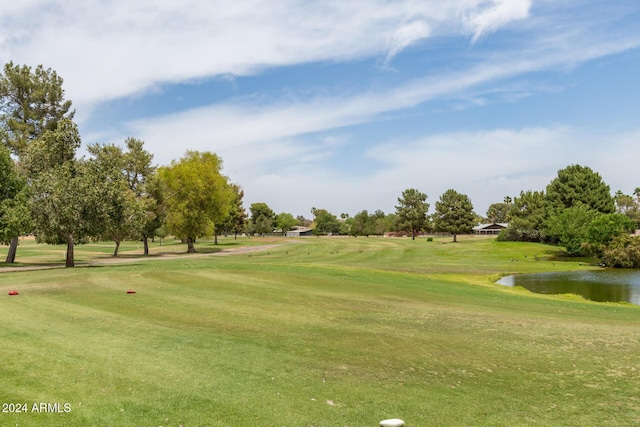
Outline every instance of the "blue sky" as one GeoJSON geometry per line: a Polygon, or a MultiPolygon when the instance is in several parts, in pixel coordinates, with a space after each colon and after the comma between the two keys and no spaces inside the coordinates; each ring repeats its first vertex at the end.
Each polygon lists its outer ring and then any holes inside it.
{"type": "Polygon", "coordinates": [[[558,170],[571,164],[587,165],[601,174],[611,189],[631,193],[640,183],[636,165],[640,156],[640,3],[636,0],[396,0],[308,1],[304,0],[120,1],[25,0],[0,7],[0,60],[35,66],[39,64],[55,69],[63,78],[67,97],[73,101],[84,144],[99,142],[122,143],[127,136],[141,138],[160,166],[180,158],[187,149],[214,151],[224,159],[224,173],[245,189],[245,206],[263,200],[276,211],[308,216],[312,207],[353,214],[363,209],[392,212],[403,189],[416,188],[426,193],[431,207],[449,187],[470,196],[477,213],[484,214],[488,205],[525,190],[542,190],[556,175],[558,170]]]}

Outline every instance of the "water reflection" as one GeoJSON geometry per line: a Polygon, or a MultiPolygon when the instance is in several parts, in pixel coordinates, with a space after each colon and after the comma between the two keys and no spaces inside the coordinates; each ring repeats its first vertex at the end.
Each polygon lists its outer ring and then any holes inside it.
{"type": "Polygon", "coordinates": [[[640,306],[640,271],[627,269],[607,269],[603,270],[568,272],[540,273],[508,276],[501,279],[496,283],[508,286],[521,286],[535,293],[550,294],[573,294],[580,295],[589,300],[603,302],[628,302],[640,306]]]}

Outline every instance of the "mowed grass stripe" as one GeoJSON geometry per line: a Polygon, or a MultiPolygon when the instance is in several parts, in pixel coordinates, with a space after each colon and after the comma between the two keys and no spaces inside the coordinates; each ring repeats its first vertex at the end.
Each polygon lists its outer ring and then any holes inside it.
{"type": "Polygon", "coordinates": [[[355,426],[376,425],[381,418],[402,417],[410,425],[576,425],[633,424],[639,420],[639,311],[636,307],[543,297],[490,285],[489,277],[510,270],[583,268],[569,263],[532,260],[540,245],[496,245],[490,240],[468,240],[457,245],[434,242],[359,238],[355,239],[312,239],[259,252],[220,257],[194,258],[72,270],[2,274],[1,290],[19,286],[21,296],[0,298],[0,311],[6,320],[0,338],[4,344],[0,364],[1,399],[72,402],[73,410],[70,414],[2,415],[1,422],[24,425],[274,425],[355,426]],[[138,292],[127,296],[130,287],[138,292]]]}

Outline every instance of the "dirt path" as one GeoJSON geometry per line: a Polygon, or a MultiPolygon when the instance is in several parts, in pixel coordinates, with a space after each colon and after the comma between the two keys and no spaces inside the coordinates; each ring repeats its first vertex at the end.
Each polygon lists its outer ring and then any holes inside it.
{"type": "MultiPolygon", "coordinates": [[[[220,252],[187,254],[182,253],[163,253],[146,257],[145,256],[127,257],[115,257],[107,258],[85,262],[77,262],[75,267],[86,267],[106,265],[112,265],[159,260],[171,260],[189,258],[200,258],[214,256],[227,256],[260,251],[285,245],[287,243],[279,243],[275,244],[269,244],[254,246],[248,246],[232,249],[225,249],[220,252]]],[[[48,264],[28,266],[8,267],[0,268],[0,273],[9,272],[16,272],[65,268],[65,263],[58,264],[48,264]]]]}

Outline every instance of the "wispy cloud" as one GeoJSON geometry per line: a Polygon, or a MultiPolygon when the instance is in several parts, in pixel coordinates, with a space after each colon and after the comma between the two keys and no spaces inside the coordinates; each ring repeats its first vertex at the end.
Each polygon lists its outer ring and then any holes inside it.
{"type": "MultiPolygon", "coordinates": [[[[163,157],[175,152],[170,147],[179,141],[187,141],[191,148],[216,150],[245,149],[249,146],[267,144],[272,142],[378,120],[386,114],[406,110],[427,102],[440,99],[469,99],[469,93],[476,99],[481,99],[483,94],[500,92],[513,93],[513,83],[506,84],[504,89],[500,89],[500,82],[530,73],[549,70],[563,70],[591,60],[637,47],[640,43],[640,38],[631,37],[625,40],[603,40],[583,39],[567,48],[540,44],[534,44],[519,52],[499,53],[469,67],[456,71],[414,79],[382,91],[370,91],[348,96],[322,97],[304,101],[291,99],[263,102],[253,98],[234,100],[165,116],[131,122],[128,126],[128,131],[153,143],[163,161],[169,160],[163,157]]],[[[520,96],[527,96],[520,91],[520,96]]]]}
{"type": "MultiPolygon", "coordinates": [[[[593,60],[639,48],[640,39],[635,22],[625,21],[626,8],[638,8],[631,2],[587,1],[598,8],[584,8],[579,1],[519,0],[407,0],[328,1],[284,0],[278,2],[225,0],[169,2],[120,0],[76,2],[67,0],[26,0],[9,4],[0,10],[0,60],[52,67],[64,78],[67,95],[78,109],[77,119],[88,118],[93,108],[118,98],[140,97],[173,84],[223,78],[241,86],[243,76],[259,78],[263,71],[302,65],[369,62],[384,65],[379,75],[359,83],[343,94],[339,85],[322,87],[316,98],[282,86],[271,92],[287,96],[267,95],[259,90],[199,107],[110,125],[84,136],[86,142],[120,140],[130,135],[144,139],[159,163],[167,163],[188,149],[213,150],[225,158],[225,172],[245,186],[248,201],[267,193],[275,208],[305,213],[312,204],[332,209],[390,209],[403,188],[422,185],[433,201],[449,185],[468,193],[479,206],[521,189],[542,187],[568,159],[601,165],[607,153],[595,145],[596,158],[569,149],[582,141],[601,141],[569,126],[507,126],[483,132],[450,132],[407,138],[400,132],[394,140],[377,146],[363,138],[350,136],[355,127],[415,113],[417,107],[430,103],[439,109],[455,108],[457,104],[483,106],[498,97],[513,102],[559,86],[544,81],[527,84],[531,75],[565,72],[593,60]],[[345,167],[337,174],[334,165],[347,152],[355,163],[373,162],[379,166],[375,172],[357,174],[345,167]],[[387,72],[410,54],[416,54],[415,69],[387,72]],[[497,174],[495,165],[477,159],[498,152],[505,160],[497,174]],[[442,45],[453,40],[457,49],[445,53],[442,45]],[[370,206],[371,200],[386,200],[387,205],[370,206]],[[552,149],[559,161],[550,161],[546,153],[552,149]],[[386,78],[392,85],[377,84],[386,78]]],[[[633,129],[627,134],[609,135],[618,149],[639,135],[633,129]]]]}
{"type": "Polygon", "coordinates": [[[528,17],[532,1],[530,0],[492,0],[479,2],[476,8],[469,11],[463,12],[463,24],[473,35],[472,41],[476,42],[481,36],[494,31],[503,26],[514,21],[518,21],[528,17]]]}
{"type": "Polygon", "coordinates": [[[266,68],[322,61],[348,61],[368,57],[385,57],[387,62],[404,49],[429,37],[431,24],[437,27],[452,27],[463,16],[472,32],[477,35],[495,29],[513,19],[520,19],[527,1],[461,0],[448,2],[444,7],[438,0],[425,2],[380,0],[348,2],[337,0],[314,2],[287,0],[279,2],[218,0],[209,2],[185,1],[179,3],[144,0],[133,2],[126,0],[71,2],[64,0],[30,0],[2,8],[0,16],[3,33],[12,35],[1,40],[0,59],[35,65],[41,63],[56,69],[65,79],[67,92],[78,106],[89,108],[97,103],[133,94],[161,84],[222,75],[250,75],[266,68]],[[506,6],[512,2],[521,6],[506,6]]]}

